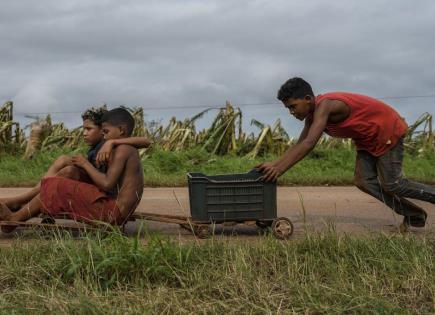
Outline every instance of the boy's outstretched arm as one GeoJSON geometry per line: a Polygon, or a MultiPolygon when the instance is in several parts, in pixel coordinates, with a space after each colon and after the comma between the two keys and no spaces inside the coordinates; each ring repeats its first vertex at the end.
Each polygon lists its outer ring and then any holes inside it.
{"type": "MultiPolygon", "coordinates": [[[[305,122],[303,130],[301,132],[297,142],[296,142],[297,144],[303,141],[307,136],[312,123],[312,117],[305,119],[305,122]]],[[[285,155],[282,156],[282,157],[277,160],[273,162],[273,165],[277,165],[284,159],[285,155]]]]}
{"type": "Polygon", "coordinates": [[[107,140],[102,146],[98,152],[96,157],[96,161],[97,165],[107,164],[110,158],[110,155],[114,147],[125,144],[126,145],[130,145],[138,149],[145,148],[149,147],[151,145],[151,141],[144,137],[127,137],[129,138],[124,138],[107,140]]]}
{"type": "Polygon", "coordinates": [[[297,144],[288,149],[281,158],[274,162],[268,162],[260,164],[257,168],[264,173],[263,178],[266,181],[275,181],[277,178],[302,159],[314,148],[321,136],[326,126],[330,112],[330,106],[328,106],[328,99],[319,104],[314,114],[313,118],[305,137],[304,130],[302,131],[300,139],[297,144]]]}
{"type": "Polygon", "coordinates": [[[119,145],[115,151],[111,160],[110,166],[108,169],[107,173],[102,173],[95,168],[84,156],[79,155],[72,158],[73,164],[85,170],[92,180],[97,187],[105,191],[109,191],[115,187],[121,176],[124,169],[126,163],[131,153],[132,148],[126,145],[119,145]]]}
{"type": "Polygon", "coordinates": [[[307,118],[306,117],[304,127],[298,139],[297,143],[299,143],[303,141],[308,135],[308,133],[312,124],[313,118],[311,117],[307,118]]]}

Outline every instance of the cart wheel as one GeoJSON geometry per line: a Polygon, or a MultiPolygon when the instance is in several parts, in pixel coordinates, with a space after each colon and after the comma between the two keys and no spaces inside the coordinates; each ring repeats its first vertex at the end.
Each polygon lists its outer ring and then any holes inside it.
{"type": "Polygon", "coordinates": [[[194,227],[190,224],[184,223],[179,224],[180,227],[190,232],[194,233],[194,227]]]}
{"type": "Polygon", "coordinates": [[[194,234],[199,238],[204,239],[210,237],[211,232],[209,226],[205,225],[199,225],[194,228],[195,232],[194,234]]]}
{"type": "Polygon", "coordinates": [[[275,237],[279,239],[287,239],[293,234],[294,228],[292,223],[289,219],[284,217],[280,217],[273,220],[272,227],[272,232],[275,237]]]}

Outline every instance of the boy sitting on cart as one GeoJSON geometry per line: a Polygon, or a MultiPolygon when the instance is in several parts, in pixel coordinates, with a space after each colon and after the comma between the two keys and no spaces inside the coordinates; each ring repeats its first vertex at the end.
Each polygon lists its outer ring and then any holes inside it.
{"type": "MultiPolygon", "coordinates": [[[[83,120],[83,140],[89,147],[87,154],[87,158],[92,165],[103,173],[107,172],[107,164],[113,148],[119,145],[124,144],[131,145],[137,148],[145,148],[150,145],[150,141],[143,137],[132,137],[109,140],[104,139],[102,131],[102,117],[107,111],[106,106],[96,108],[90,108],[84,112],[81,116],[83,120]]],[[[92,181],[85,171],[81,170],[76,167],[72,166],[72,157],[65,155],[60,155],[53,163],[44,175],[43,178],[56,176],[65,177],[93,184],[92,181]]],[[[19,195],[5,198],[0,198],[0,203],[4,203],[11,211],[16,211],[35,197],[40,191],[41,181],[35,187],[19,195]]]]}
{"type": "MultiPolygon", "coordinates": [[[[85,171],[94,184],[92,184],[63,177],[52,177],[44,178],[41,183],[40,193],[34,197],[31,201],[16,212],[12,212],[4,203],[0,203],[0,221],[25,221],[42,213],[54,216],[60,213],[67,213],[71,219],[91,224],[99,222],[105,222],[111,224],[123,224],[135,210],[141,198],[143,190],[143,173],[137,149],[127,145],[119,145],[114,150],[109,160],[107,173],[101,172],[83,156],[79,155],[72,158],[72,163],[78,172],[85,171]]],[[[128,111],[122,108],[116,108],[104,114],[102,120],[102,129],[105,140],[119,139],[129,137],[134,129],[134,120],[128,111]]],[[[17,225],[3,226],[2,231],[11,232],[17,225]]]]}

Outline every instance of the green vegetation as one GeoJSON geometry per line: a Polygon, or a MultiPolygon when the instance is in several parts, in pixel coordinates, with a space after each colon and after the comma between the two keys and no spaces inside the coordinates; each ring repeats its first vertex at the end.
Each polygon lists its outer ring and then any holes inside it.
{"type": "MultiPolygon", "coordinates": [[[[103,235],[95,234],[73,239],[66,234],[54,235],[51,241],[18,239],[10,246],[0,247],[0,314],[143,314],[152,313],[173,314],[212,313],[239,314],[243,313],[264,314],[272,313],[341,314],[435,314],[435,238],[431,235],[421,238],[409,236],[376,234],[369,238],[338,235],[332,227],[327,233],[317,234],[306,231],[300,238],[284,243],[266,235],[250,242],[215,237],[209,240],[182,244],[157,235],[146,235],[146,245],[140,237],[127,238],[117,231],[103,235]]],[[[136,122],[135,135],[147,136],[157,144],[150,150],[141,152],[146,186],[185,186],[187,172],[202,172],[209,175],[246,172],[259,163],[275,159],[296,141],[286,134],[279,121],[272,127],[255,120],[251,123],[260,129],[258,136],[245,134],[242,129],[242,113],[228,103],[219,112],[209,129],[197,132],[194,124],[205,112],[183,121],[173,118],[167,126],[147,124],[143,119],[143,108],[132,109],[136,122]]],[[[61,154],[85,154],[81,127],[69,131],[62,123],[52,124],[50,116],[31,125],[30,137],[26,139],[22,128],[13,119],[13,103],[8,101],[0,110],[0,186],[28,186],[36,184],[53,161],[61,154]]],[[[352,185],[355,153],[350,141],[322,138],[314,151],[279,180],[280,185],[352,185]]],[[[405,140],[407,150],[403,164],[406,177],[435,185],[435,149],[431,115],[426,113],[411,126],[405,140]]]]}
{"type": "MultiPolygon", "coordinates": [[[[209,128],[198,132],[195,127],[195,122],[203,116],[206,110],[183,121],[172,118],[166,127],[158,123],[145,123],[142,108],[129,109],[136,121],[134,135],[145,136],[156,144],[151,150],[140,150],[143,161],[146,186],[186,186],[186,172],[202,172],[209,175],[246,172],[261,162],[274,160],[297,141],[286,133],[279,120],[272,127],[255,120],[251,123],[260,129],[258,135],[246,134],[242,129],[242,113],[239,108],[234,109],[228,101],[225,107],[221,108],[209,128]]],[[[30,138],[26,139],[20,126],[13,121],[13,102],[7,102],[0,109],[0,186],[28,186],[36,184],[52,162],[61,154],[86,153],[86,148],[82,140],[82,131],[80,127],[69,130],[61,123],[53,124],[49,115],[44,119],[37,119],[31,126],[30,138]]],[[[350,139],[334,139],[323,137],[310,155],[279,179],[279,185],[353,185],[353,173],[355,154],[350,139]]],[[[405,139],[406,152],[404,169],[408,178],[431,184],[435,183],[435,148],[432,115],[424,113],[415,123],[411,125],[405,139]]]]}
{"type": "Polygon", "coordinates": [[[435,242],[434,238],[420,239],[416,237],[376,235],[370,238],[359,238],[337,234],[332,230],[322,234],[308,234],[290,242],[277,241],[271,237],[261,237],[255,242],[230,241],[216,237],[200,244],[192,242],[184,245],[155,235],[147,235],[147,245],[142,245],[137,238],[127,238],[118,233],[112,233],[104,237],[90,236],[77,240],[65,236],[56,238],[52,242],[16,240],[12,247],[0,247],[0,308],[4,314],[64,314],[142,314],[146,313],[179,314],[205,313],[228,314],[252,313],[257,314],[289,313],[320,314],[431,314],[435,313],[435,242]]]}
{"type": "MultiPolygon", "coordinates": [[[[210,154],[200,149],[190,149],[178,152],[168,151],[157,148],[143,156],[143,167],[145,178],[145,185],[150,186],[181,186],[186,185],[186,172],[201,172],[210,175],[242,172],[246,172],[256,165],[264,161],[273,160],[277,156],[270,155],[260,158],[239,157],[231,155],[219,156],[210,154]]],[[[280,178],[279,184],[284,185],[352,185],[355,156],[354,149],[316,149],[305,159],[280,178]]],[[[65,150],[56,150],[43,153],[37,152],[31,160],[26,160],[7,154],[0,155],[0,186],[28,186],[36,184],[39,179],[55,159],[62,154],[69,154],[84,153],[86,149],[82,147],[77,151],[65,150]]],[[[435,184],[435,151],[431,150],[419,154],[406,153],[404,164],[405,174],[408,178],[431,184],[435,184]]]]}

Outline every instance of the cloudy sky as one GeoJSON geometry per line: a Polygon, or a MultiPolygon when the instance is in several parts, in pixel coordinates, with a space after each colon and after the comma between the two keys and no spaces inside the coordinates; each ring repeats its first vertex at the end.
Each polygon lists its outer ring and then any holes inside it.
{"type": "MultiPolygon", "coordinates": [[[[282,0],[238,1],[187,1],[129,1],[101,0],[97,1],[35,0],[2,1],[0,11],[0,103],[10,99],[15,102],[16,119],[26,121],[23,115],[27,113],[70,112],[61,114],[53,114],[54,120],[64,120],[70,127],[81,124],[79,113],[90,105],[106,103],[111,107],[118,105],[143,106],[149,120],[167,119],[174,115],[180,118],[191,116],[204,107],[224,104],[227,99],[234,104],[266,104],[241,106],[246,124],[253,118],[271,124],[280,117],[291,134],[297,135],[300,126],[275,99],[277,89],[288,77],[301,76],[312,83],[315,93],[340,90],[362,93],[377,97],[404,96],[434,96],[391,99],[385,99],[411,122],[425,111],[435,114],[435,2],[430,0],[414,1],[385,1],[381,0],[351,1],[286,1],[282,0]]],[[[206,126],[214,112],[200,122],[200,127],[206,126]]]]}

